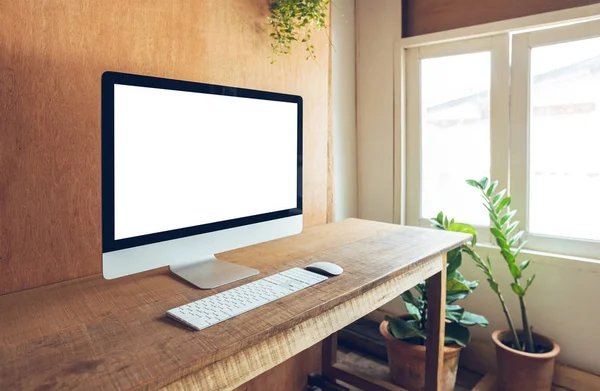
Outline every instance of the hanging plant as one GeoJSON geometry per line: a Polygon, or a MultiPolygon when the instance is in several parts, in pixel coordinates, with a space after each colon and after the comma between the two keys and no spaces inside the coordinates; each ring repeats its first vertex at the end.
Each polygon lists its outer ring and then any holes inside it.
{"type": "Polygon", "coordinates": [[[273,31],[270,35],[275,42],[271,43],[273,55],[271,63],[275,62],[274,56],[290,54],[292,50],[292,45],[296,42],[301,42],[304,46],[307,53],[307,59],[316,59],[315,50],[314,46],[310,41],[313,32],[326,28],[326,22],[328,7],[331,0],[274,0],[270,5],[270,10],[269,23],[273,31]]]}

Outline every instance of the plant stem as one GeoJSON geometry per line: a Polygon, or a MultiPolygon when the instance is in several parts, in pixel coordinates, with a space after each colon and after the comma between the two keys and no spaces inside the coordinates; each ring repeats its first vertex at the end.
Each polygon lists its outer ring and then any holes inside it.
{"type": "Polygon", "coordinates": [[[525,350],[531,353],[535,353],[535,347],[532,334],[531,328],[529,324],[528,319],[525,301],[523,296],[520,296],[519,299],[522,318],[522,323],[524,331],[525,343],[525,350]]]}
{"type": "Polygon", "coordinates": [[[498,296],[502,306],[502,308],[506,318],[509,325],[510,330],[512,334],[514,346],[516,350],[522,350],[518,335],[511,316],[509,312],[505,302],[503,296],[500,292],[498,292],[498,296]]]}

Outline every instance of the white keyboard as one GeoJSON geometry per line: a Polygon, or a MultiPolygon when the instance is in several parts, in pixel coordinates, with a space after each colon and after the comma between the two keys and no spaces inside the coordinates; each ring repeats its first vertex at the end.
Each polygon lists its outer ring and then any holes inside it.
{"type": "Polygon", "coordinates": [[[311,286],[327,280],[327,277],[299,268],[293,268],[217,294],[167,311],[167,315],[197,330],[201,330],[291,294],[311,286]]]}

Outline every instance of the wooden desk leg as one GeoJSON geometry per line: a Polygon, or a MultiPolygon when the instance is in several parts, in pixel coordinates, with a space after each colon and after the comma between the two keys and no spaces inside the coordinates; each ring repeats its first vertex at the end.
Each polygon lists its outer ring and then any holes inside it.
{"type": "Polygon", "coordinates": [[[428,279],[427,303],[428,309],[426,350],[425,391],[442,391],[443,350],[444,346],[445,324],[446,284],[446,268],[447,258],[445,253],[442,257],[443,264],[441,272],[433,276],[428,279]]]}
{"type": "Polygon", "coordinates": [[[332,378],[332,366],[336,363],[337,359],[338,337],[336,332],[331,335],[324,340],[322,344],[322,373],[327,377],[332,378]]]}

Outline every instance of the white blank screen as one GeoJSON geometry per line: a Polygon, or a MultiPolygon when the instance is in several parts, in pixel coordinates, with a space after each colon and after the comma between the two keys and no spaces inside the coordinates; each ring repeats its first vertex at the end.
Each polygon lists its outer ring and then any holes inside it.
{"type": "Polygon", "coordinates": [[[297,104],[235,97],[122,85],[115,85],[114,96],[115,224],[115,240],[294,208],[297,200],[297,104]]]}

